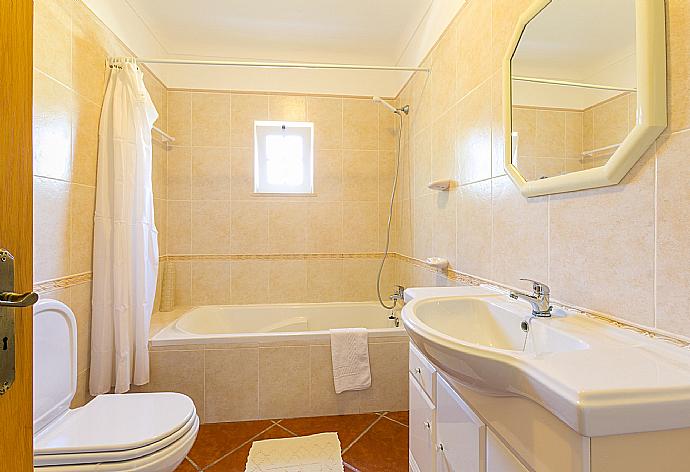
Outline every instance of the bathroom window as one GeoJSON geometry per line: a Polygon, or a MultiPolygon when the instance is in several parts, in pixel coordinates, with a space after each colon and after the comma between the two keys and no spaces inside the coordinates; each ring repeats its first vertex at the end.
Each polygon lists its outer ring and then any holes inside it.
{"type": "Polygon", "coordinates": [[[255,138],[254,189],[255,193],[289,193],[306,194],[313,193],[313,123],[295,122],[255,121],[254,130],[255,138]]]}

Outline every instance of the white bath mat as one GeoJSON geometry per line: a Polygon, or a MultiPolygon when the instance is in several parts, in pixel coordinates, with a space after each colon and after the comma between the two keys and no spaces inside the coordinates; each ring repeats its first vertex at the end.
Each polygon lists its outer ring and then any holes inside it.
{"type": "Polygon", "coordinates": [[[246,465],[245,472],[260,472],[273,471],[296,472],[344,472],[341,455],[341,447],[337,433],[321,433],[315,435],[291,438],[256,441],[252,444],[246,465]]]}

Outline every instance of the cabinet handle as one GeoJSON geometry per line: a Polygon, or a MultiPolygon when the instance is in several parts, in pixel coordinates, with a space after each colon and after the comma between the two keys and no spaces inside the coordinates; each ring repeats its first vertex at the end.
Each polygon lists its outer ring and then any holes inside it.
{"type": "Polygon", "coordinates": [[[431,430],[431,426],[430,422],[426,421],[424,423],[424,427],[429,430],[431,430]]]}
{"type": "Polygon", "coordinates": [[[415,368],[414,371],[415,374],[421,375],[422,371],[421,372],[421,368],[415,368]]]}
{"type": "Polygon", "coordinates": [[[437,447],[437,448],[440,452],[444,452],[445,448],[444,450],[444,445],[441,443],[439,443],[437,447]]]}

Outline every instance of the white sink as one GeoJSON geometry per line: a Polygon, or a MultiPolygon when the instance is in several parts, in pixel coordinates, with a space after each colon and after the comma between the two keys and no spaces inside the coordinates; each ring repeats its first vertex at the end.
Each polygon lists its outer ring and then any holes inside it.
{"type": "Polygon", "coordinates": [[[405,327],[415,343],[450,379],[466,387],[494,395],[519,395],[537,402],[584,436],[597,436],[690,427],[690,351],[572,312],[555,309],[551,318],[532,318],[530,304],[512,300],[507,295],[473,287],[441,290],[424,289],[403,308],[402,317],[405,327]]]}

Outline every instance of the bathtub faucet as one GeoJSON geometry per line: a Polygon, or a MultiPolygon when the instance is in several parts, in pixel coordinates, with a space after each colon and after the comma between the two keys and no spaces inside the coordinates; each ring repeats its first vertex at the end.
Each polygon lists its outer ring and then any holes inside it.
{"type": "Polygon", "coordinates": [[[395,305],[397,305],[398,300],[404,300],[404,295],[405,287],[400,285],[396,285],[396,288],[394,292],[389,298],[390,300],[394,301],[395,305]]]}

